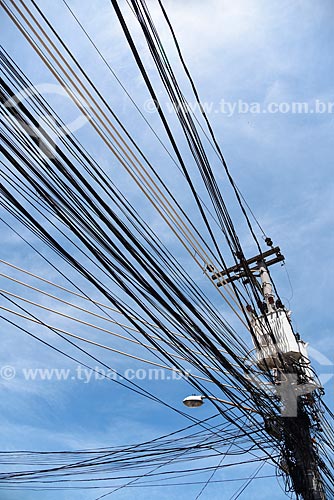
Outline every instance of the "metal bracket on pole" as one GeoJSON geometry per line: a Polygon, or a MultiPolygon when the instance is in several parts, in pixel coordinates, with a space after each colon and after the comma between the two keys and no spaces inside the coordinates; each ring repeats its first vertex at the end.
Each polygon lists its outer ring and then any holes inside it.
{"type": "Polygon", "coordinates": [[[217,282],[217,286],[222,286],[225,284],[233,282],[242,278],[249,279],[249,273],[255,273],[259,271],[259,267],[258,263],[263,262],[266,268],[274,264],[285,260],[284,256],[281,254],[279,246],[269,250],[238,264],[218,273],[213,274],[211,277],[214,280],[220,280],[217,282]],[[267,260],[268,256],[269,257],[273,255],[277,255],[273,259],[267,260]],[[257,265],[254,267],[248,267],[255,263],[257,265]]]}

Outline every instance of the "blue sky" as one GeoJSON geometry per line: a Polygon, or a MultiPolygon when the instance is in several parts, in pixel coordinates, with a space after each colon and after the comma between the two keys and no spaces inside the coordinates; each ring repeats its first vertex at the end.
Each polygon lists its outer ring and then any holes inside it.
{"type": "MultiPolygon", "coordinates": [[[[202,99],[211,109],[209,116],[235,180],[266,231],[286,256],[287,268],[276,266],[274,276],[282,295],[293,311],[296,328],[312,348],[312,361],[321,375],[331,374],[334,352],[331,327],[332,321],[333,272],[330,262],[333,246],[333,150],[331,146],[334,105],[333,87],[332,20],[334,6],[331,1],[297,1],[269,2],[257,0],[229,2],[224,0],[174,2],[165,4],[186,60],[202,99]],[[245,107],[255,103],[265,110],[273,103],[306,103],[314,110],[317,101],[327,106],[326,112],[296,113],[291,112],[263,113],[244,112],[245,107]],[[223,113],[221,101],[239,107],[239,112],[223,113]]],[[[2,344],[0,366],[13,366],[18,374],[14,379],[1,381],[0,449],[76,449],[118,445],[143,441],[187,425],[184,418],[122,389],[112,382],[92,379],[89,383],[71,377],[66,381],[28,381],[23,379],[22,369],[52,367],[76,370],[76,364],[45,348],[4,322],[2,326],[2,344]]],[[[96,83],[120,118],[189,211],[193,210],[192,200],[182,199],[182,178],[171,166],[166,155],[116,82],[76,27],[61,1],[51,2],[45,0],[39,4],[96,83]]],[[[157,115],[149,112],[148,96],[108,1],[85,3],[75,1],[70,4],[158,134],[165,140],[157,115]]],[[[198,270],[187,258],[153,209],[145,204],[143,197],[115,163],[87,123],[76,132],[94,157],[113,175],[113,179],[133,202],[215,304],[229,320],[233,319],[198,270]]],[[[1,13],[3,45],[31,80],[42,88],[55,81],[3,12],[1,13]]],[[[17,237],[3,225],[0,258],[65,286],[65,282],[17,237]]],[[[121,490],[113,496],[119,499],[146,498],[195,498],[201,485],[179,487],[121,490]]],[[[140,382],[146,387],[182,409],[182,399],[189,391],[188,383],[178,380],[140,382]]],[[[1,498],[11,500],[47,498],[94,500],[97,492],[21,492],[3,491],[1,498]]],[[[279,500],[285,498],[274,478],[255,481],[246,491],[244,498],[279,500]]],[[[92,347],[91,351],[119,370],[142,368],[143,364],[92,347]]],[[[69,124],[78,117],[76,109],[64,97],[50,93],[47,97],[69,124]]],[[[235,483],[216,483],[208,486],[201,498],[229,498],[236,489],[235,483]]],[[[159,83],[134,19],[127,15],[137,37],[139,48],[154,82],[159,83]]],[[[180,70],[176,56],[154,2],[149,3],[176,68],[180,70]]],[[[228,191],[226,196],[246,250],[254,252],[228,191]]],[[[255,468],[242,467],[216,473],[215,479],[244,477],[255,468]]],[[[43,320],[57,321],[58,328],[70,328],[70,320],[44,312],[43,320]]],[[[327,376],[326,401],[332,407],[334,391],[333,379],[327,376]]],[[[199,419],[211,415],[213,409],[207,404],[195,414],[199,419]]],[[[212,155],[213,166],[224,191],[224,179],[212,155]]],[[[14,293],[20,288],[4,279],[3,287],[14,293]]],[[[92,339],[103,342],[105,338],[99,333],[90,333],[92,339]]],[[[63,304],[57,304],[57,309],[69,314],[71,310],[63,304]]],[[[41,302],[48,307],[55,302],[44,296],[41,302]]],[[[180,133],[177,139],[186,156],[184,141],[180,133]]],[[[189,96],[189,89],[179,70],[181,82],[189,96]]],[[[91,332],[87,327],[80,326],[80,334],[91,332]]],[[[38,287],[37,280],[27,278],[28,283],[38,287]]],[[[271,474],[273,469],[265,466],[262,473],[271,474]]],[[[44,284],[42,288],[52,294],[53,288],[44,284]]],[[[1,266],[1,273],[9,273],[8,266],[1,266]]],[[[201,481],[209,478],[207,473],[199,476],[201,481]]],[[[116,339],[112,345],[121,348],[121,343],[116,339]]],[[[166,103],[164,93],[160,90],[159,97],[166,103]]],[[[64,266],[58,258],[52,257],[59,266],[64,266]]],[[[27,292],[30,299],[36,298],[33,292],[27,292]]],[[[68,294],[58,293],[60,297],[68,299],[68,294]]],[[[21,234],[35,242],[27,232],[21,234]]],[[[53,339],[52,334],[44,334],[46,339],[53,339]]],[[[89,321],[85,315],[80,314],[80,319],[89,321]]],[[[81,287],[83,281],[73,276],[81,287]]],[[[10,272],[19,279],[20,273],[10,272]]],[[[65,274],[71,271],[63,267],[65,274]]]]}

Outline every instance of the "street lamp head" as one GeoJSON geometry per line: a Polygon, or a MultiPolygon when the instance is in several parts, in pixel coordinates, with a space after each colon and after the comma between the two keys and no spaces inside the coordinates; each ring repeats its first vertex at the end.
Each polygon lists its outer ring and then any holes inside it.
{"type": "Polygon", "coordinates": [[[200,395],[191,395],[193,396],[189,396],[183,399],[183,404],[188,407],[193,408],[202,406],[204,403],[204,396],[200,395]]]}

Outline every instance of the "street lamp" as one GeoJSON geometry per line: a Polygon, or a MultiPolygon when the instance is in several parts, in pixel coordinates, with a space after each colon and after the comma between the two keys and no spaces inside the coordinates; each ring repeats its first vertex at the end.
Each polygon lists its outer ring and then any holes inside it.
{"type": "Polygon", "coordinates": [[[183,399],[183,404],[188,407],[190,408],[194,408],[202,406],[204,403],[204,399],[209,399],[215,401],[221,402],[241,409],[255,413],[259,413],[258,411],[252,408],[243,406],[235,403],[218,398],[210,396],[198,395],[191,395],[183,399]]]}
{"type": "Polygon", "coordinates": [[[183,404],[188,407],[193,408],[202,406],[204,403],[205,396],[197,395],[191,395],[193,396],[189,396],[183,399],[183,404]]]}

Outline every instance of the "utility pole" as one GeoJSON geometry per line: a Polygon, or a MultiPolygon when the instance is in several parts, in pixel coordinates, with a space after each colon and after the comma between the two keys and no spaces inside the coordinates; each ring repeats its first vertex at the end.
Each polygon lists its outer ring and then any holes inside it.
{"type": "MultiPolygon", "coordinates": [[[[322,485],[318,467],[316,452],[312,440],[310,432],[310,421],[303,402],[303,396],[312,392],[317,387],[307,384],[302,390],[302,395],[298,395],[298,374],[295,369],[294,363],[287,362],[285,370],[280,367],[279,376],[280,381],[286,374],[288,383],[292,385],[288,390],[288,394],[292,396],[292,402],[288,396],[288,399],[282,403],[288,405],[292,403],[295,411],[295,415],[289,416],[283,416],[280,420],[282,428],[282,432],[285,451],[285,459],[288,471],[296,494],[300,494],[304,500],[325,500],[326,498],[322,485]]],[[[264,258],[256,262],[262,286],[262,292],[267,308],[267,316],[273,314],[276,309],[274,296],[271,281],[264,258]]],[[[277,380],[278,385],[281,382],[277,380]]]]}
{"type": "Polygon", "coordinates": [[[250,305],[246,308],[251,317],[253,341],[257,354],[257,365],[264,372],[271,371],[274,379],[276,392],[282,402],[282,410],[281,415],[277,416],[274,422],[265,422],[265,428],[268,433],[280,439],[282,452],[282,468],[290,477],[293,488],[298,498],[305,500],[327,500],[319,470],[319,461],[315,443],[311,433],[312,423],[309,415],[312,414],[312,392],[320,388],[313,379],[309,364],[305,343],[293,331],[290,320],[290,313],[275,296],[268,268],[271,265],[284,260],[279,248],[276,247],[212,276],[219,286],[241,279],[252,280],[263,297],[263,302],[260,306],[261,316],[257,315],[250,305]],[[268,260],[272,255],[276,256],[268,260]]]}

